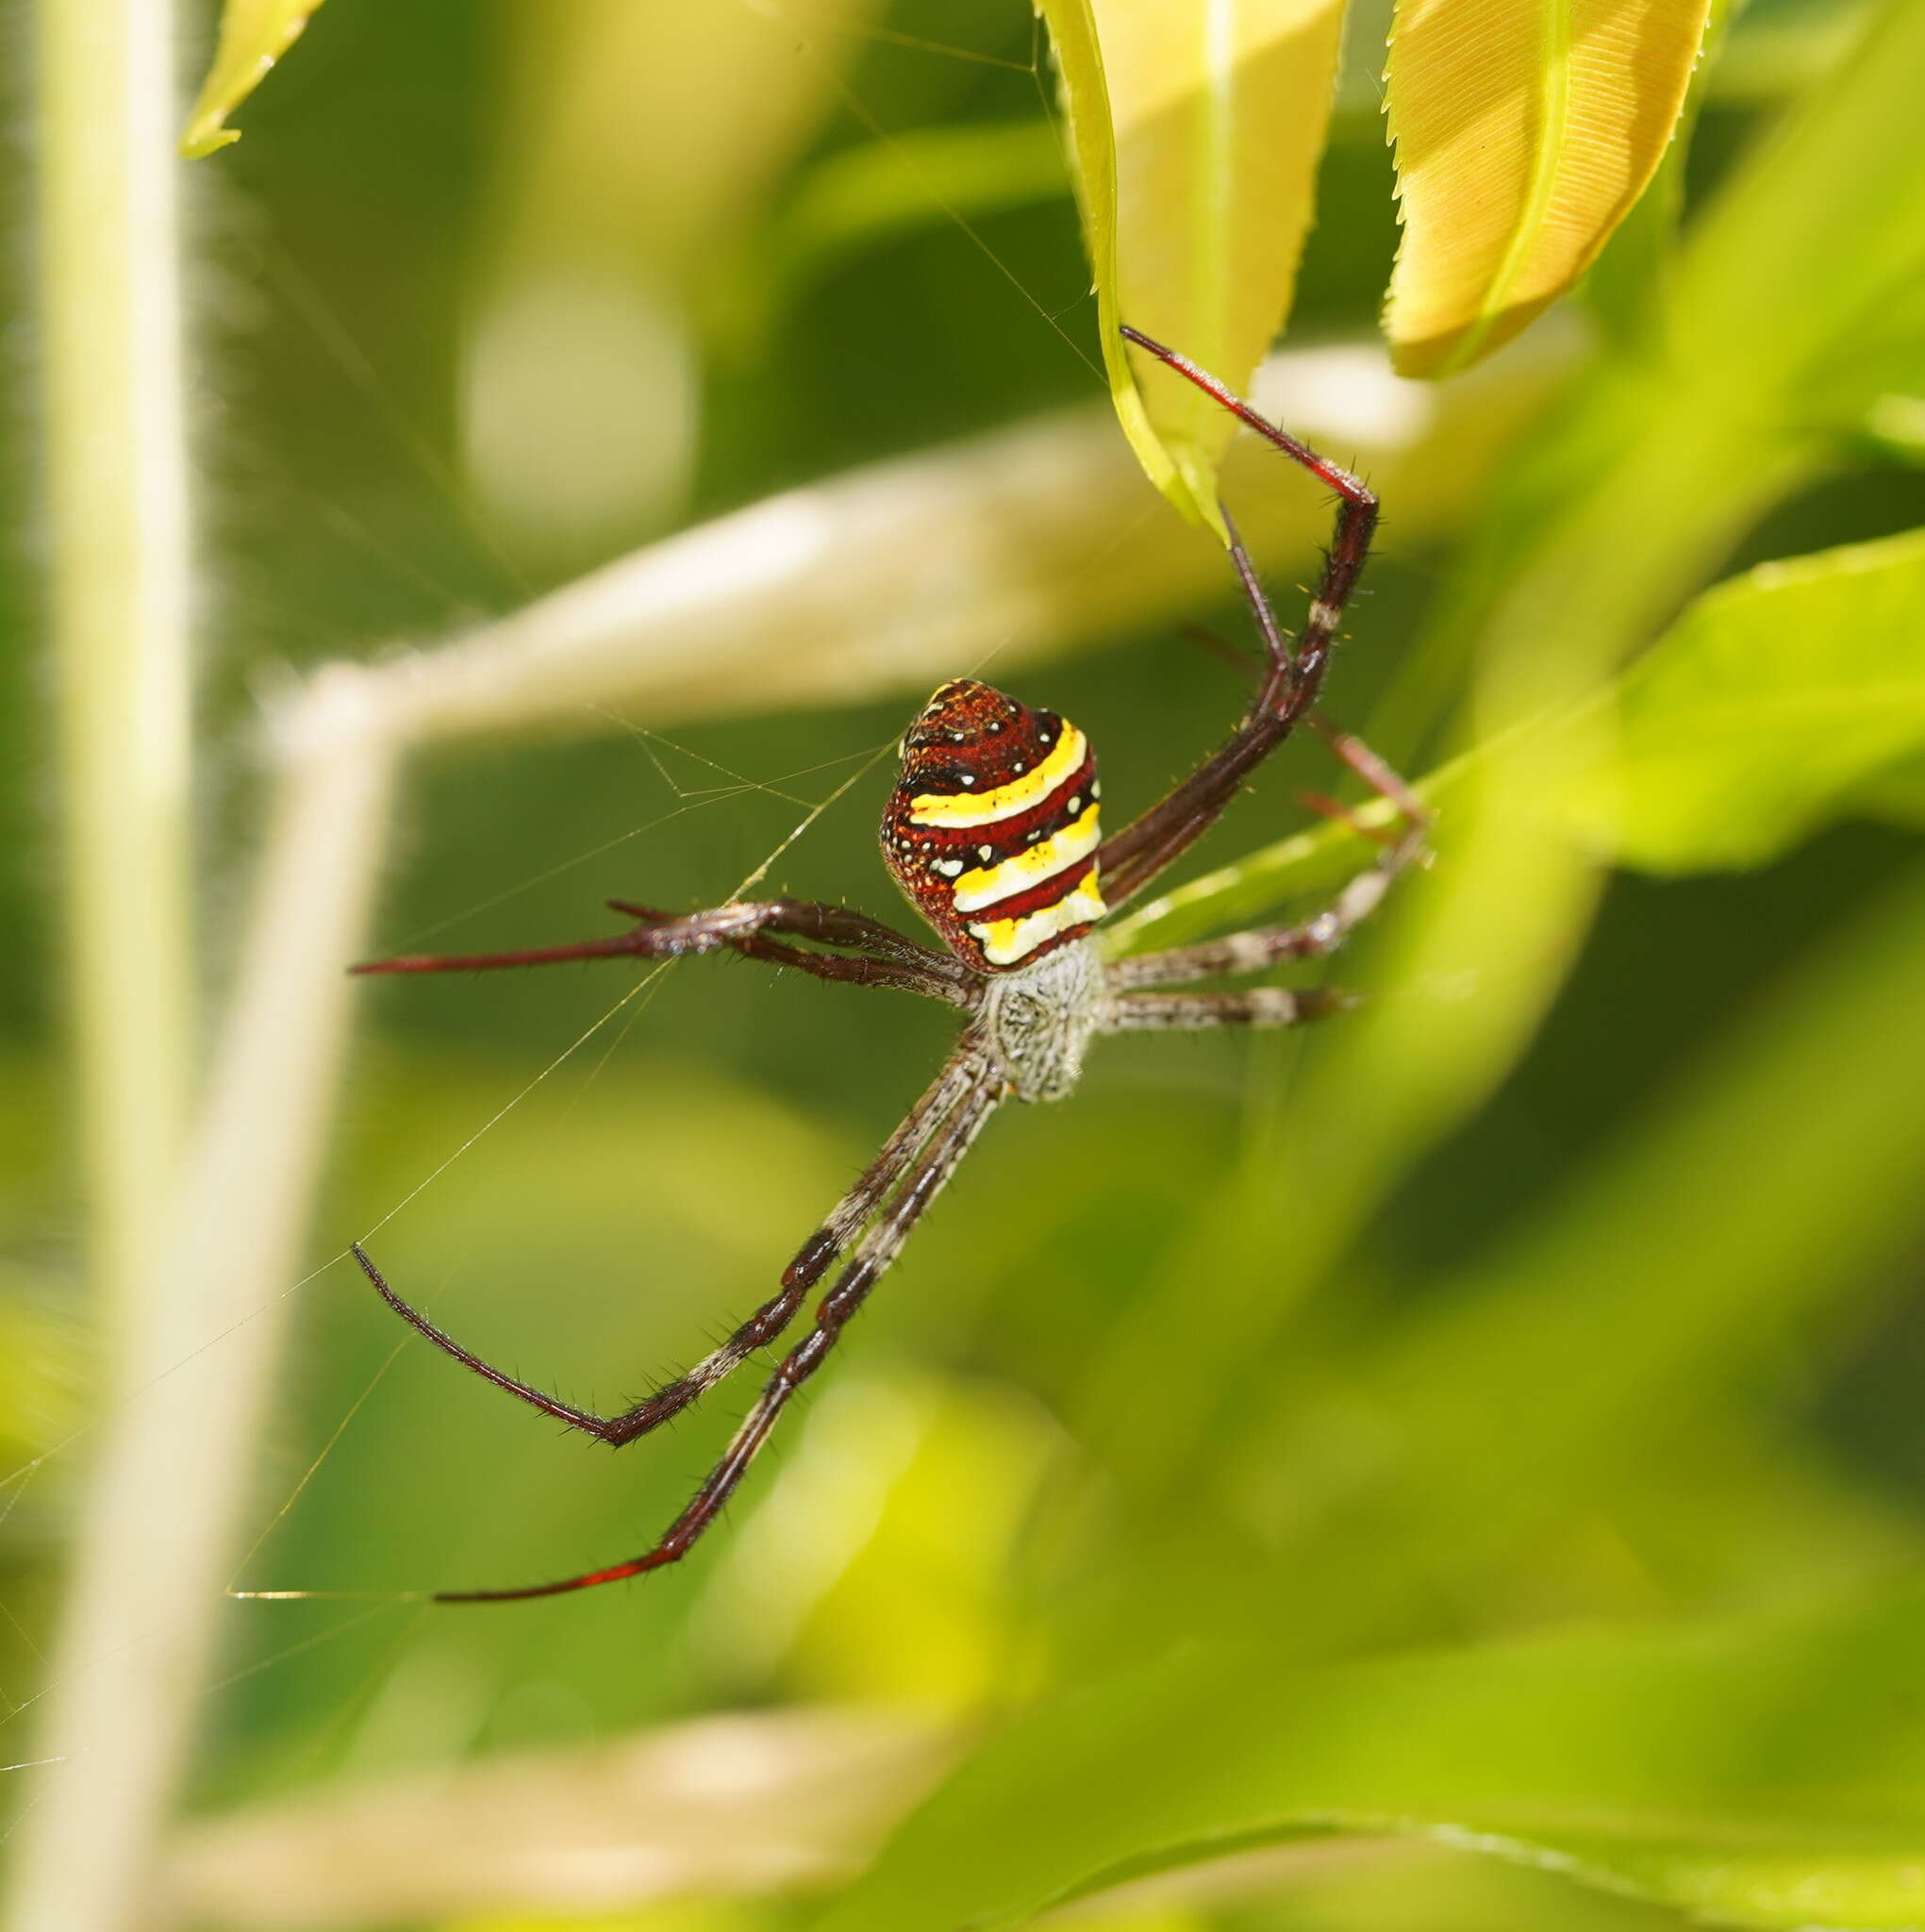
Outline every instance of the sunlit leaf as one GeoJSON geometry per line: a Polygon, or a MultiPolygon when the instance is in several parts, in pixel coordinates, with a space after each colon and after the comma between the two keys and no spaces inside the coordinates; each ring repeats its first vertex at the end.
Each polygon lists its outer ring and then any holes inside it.
{"type": "Polygon", "coordinates": [[[1239,390],[1287,317],[1332,99],[1343,9],[1341,0],[1036,0],[1052,32],[1067,116],[1070,158],[1094,278],[1106,367],[1121,424],[1152,481],[1187,515],[1215,522],[1216,463],[1235,425],[1227,415],[1180,379],[1159,370],[1139,386],[1116,330],[1123,321],[1180,350],[1239,390]]]}
{"type": "Polygon", "coordinates": [[[1644,349],[1660,316],[1685,203],[1685,175],[1696,121],[1722,69],[1734,17],[1740,9],[1741,0],[1710,0],[1700,63],[1687,86],[1668,146],[1647,186],[1595,256],[1584,286],[1587,309],[1615,346],[1636,353],[1644,349]]]}
{"type": "Polygon", "coordinates": [[[1734,543],[1765,511],[1834,466],[1917,352],[1925,317],[1925,119],[1917,113],[1916,75],[1925,69],[1925,0],[1883,0],[1856,22],[1852,45],[1729,174],[1693,219],[1671,265],[1662,325],[1644,362],[1608,361],[1577,393],[1561,425],[1522,450],[1502,479],[1473,541],[1460,552],[1394,701],[1371,726],[1391,750],[1435,727],[1437,698],[1455,687],[1471,654],[1525,665],[1535,702],[1539,671],[1573,690],[1632,657],[1709,579],[1734,543]]]}
{"type": "Polygon", "coordinates": [[[1187,1658],[1042,1709],[979,1752],[903,1827],[871,1874],[821,1922],[822,1932],[910,1932],[1013,1926],[1050,1904],[1144,1872],[1198,1862],[1251,1844],[1350,1834],[1425,1837],[1668,1903],[1704,1920],[1752,1927],[1909,1928],[1925,1917],[1925,1712],[1909,1690],[1925,1668],[1925,1602],[1915,1591],[1883,1607],[1771,1627],[1737,1626],[1679,1636],[1600,1636],[1413,1657],[1315,1673],[1280,1672],[1265,1652],[1238,1648],[1187,1658]]]}
{"type": "MultiPolygon", "coordinates": [[[[1706,593],[1602,701],[1618,710],[1618,756],[1571,795],[1568,808],[1581,834],[1622,863],[1670,873],[1764,862],[1830,816],[1858,808],[1915,824],[1925,811],[1925,531],[1760,567],[1706,593]]],[[[1301,894],[1328,891],[1369,859],[1368,844],[1351,825],[1326,824],[1263,847],[1161,895],[1105,930],[1112,954],[1144,951],[1270,913],[1301,894]]],[[[1418,788],[1442,812],[1482,755],[1476,751],[1434,774],[1418,788]]],[[[1361,808],[1357,823],[1382,826],[1394,815],[1381,802],[1361,808]]],[[[1554,716],[1520,729],[1551,735],[1567,727],[1554,716]]]]}
{"type": "Polygon", "coordinates": [[[302,32],[323,0],[225,0],[216,56],[196,101],[181,143],[182,154],[198,158],[240,139],[239,132],[225,126],[226,117],[249,95],[302,32]]]}
{"type": "Polygon", "coordinates": [[[1392,31],[1386,84],[1404,232],[1390,289],[1386,325],[1402,373],[1433,375],[1468,366],[1513,337],[1579,277],[1652,177],[1672,137],[1704,32],[1708,0],[1400,0],[1392,31]]]}
{"type": "Polygon", "coordinates": [[[1925,531],[1764,566],[1707,593],[1623,680],[1618,702],[1620,741],[1618,757],[1581,790],[1574,807],[1581,826],[1623,861],[1661,873],[1761,863],[1840,808],[1855,787],[1925,744],[1925,531]]]}

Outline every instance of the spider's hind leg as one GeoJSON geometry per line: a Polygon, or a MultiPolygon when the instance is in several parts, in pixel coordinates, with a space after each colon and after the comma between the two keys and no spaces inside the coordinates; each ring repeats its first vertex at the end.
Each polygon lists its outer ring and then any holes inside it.
{"type": "Polygon", "coordinates": [[[1340,1013],[1354,1005],[1353,997],[1334,989],[1291,990],[1262,987],[1252,991],[1190,993],[1153,991],[1124,993],[1107,1003],[1104,1032],[1199,1030],[1234,1026],[1273,1028],[1299,1024],[1340,1013]]]}
{"type": "Polygon", "coordinates": [[[389,1307],[431,1342],[475,1374],[539,1410],[613,1447],[624,1446],[680,1413],[788,1327],[809,1293],[854,1237],[878,1213],[917,1156],[953,1115],[963,1096],[981,1081],[981,1069],[971,1043],[954,1055],[853,1187],[794,1256],[782,1276],[778,1291],[753,1312],[723,1342],[684,1374],[621,1413],[606,1416],[576,1407],[506,1374],[455,1340],[398,1294],[357,1242],[352,1251],[359,1266],[389,1307]]]}
{"type": "Polygon", "coordinates": [[[1220,511],[1231,562],[1264,642],[1267,662],[1253,705],[1226,742],[1160,801],[1105,841],[1099,854],[1105,897],[1113,909],[1141,891],[1213,824],[1251,774],[1311,709],[1318,698],[1337,627],[1367,558],[1378,519],[1378,499],[1361,478],[1318,454],[1179,353],[1125,325],[1121,336],[1173,370],[1323,484],[1337,498],[1333,533],[1303,626],[1294,641],[1282,628],[1226,508],[1220,511]]]}
{"type": "Polygon", "coordinates": [[[964,1071],[960,1084],[847,1266],[818,1307],[814,1326],[785,1355],[719,1460],[683,1510],[653,1547],[623,1562],[545,1584],[512,1589],[437,1592],[440,1602],[500,1602],[555,1595],[627,1578],[680,1561],[721,1512],[797,1391],[819,1369],[876,1283],[896,1258],[914,1225],[947,1180],[1003,1095],[1002,1081],[966,1046],[952,1065],[964,1071]]]}

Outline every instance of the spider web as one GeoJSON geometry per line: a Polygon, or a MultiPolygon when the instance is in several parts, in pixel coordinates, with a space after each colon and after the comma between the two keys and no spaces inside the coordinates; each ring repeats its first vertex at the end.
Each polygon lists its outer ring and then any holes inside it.
{"type": "MultiPolygon", "coordinates": [[[[601,711],[598,722],[627,733],[672,796],[668,807],[423,924],[385,938],[386,950],[419,948],[450,926],[506,906],[563,874],[590,868],[624,847],[699,814],[762,795],[795,808],[799,815],[740,878],[713,891],[708,904],[748,894],[828,811],[891,757],[893,739],[764,777],[746,774],[658,730],[601,711]],[[673,775],[669,756],[708,767],[714,782],[691,785],[673,775]]],[[[346,1614],[266,1652],[201,1689],[204,1702],[265,1673],[282,1670],[399,1610],[407,1612],[338,1701],[336,1725],[317,1728],[301,1761],[282,1768],[290,1782],[311,1771],[370,1707],[418,1630],[420,1605],[446,1578],[426,1577],[421,1590],[363,1591],[283,1585],[260,1569],[262,1555],[347,1440],[396,1361],[419,1341],[404,1332],[358,1390],[285,1492],[259,1509],[234,1569],[229,1594],[259,1600],[332,1601],[351,1606],[346,1614]]],[[[373,419],[455,514],[487,571],[517,601],[531,590],[435,442],[396,401],[348,325],[287,255],[272,250],[268,272],[280,298],[364,402],[373,419]]],[[[450,1149],[408,1182],[358,1236],[371,1241],[434,1188],[571,1063],[588,1060],[583,1089],[602,1076],[612,1056],[655,1003],[673,961],[661,961],[642,972],[450,1149]]],[[[1090,370],[1092,391],[1102,389],[1102,373],[1052,310],[968,217],[942,194],[827,50],[794,31],[795,57],[817,66],[847,116],[874,141],[892,146],[936,213],[968,238],[988,275],[1000,276],[1016,292],[1034,324],[1068,342],[1090,370]]],[[[308,493],[306,508],[382,571],[451,613],[465,613],[471,598],[345,504],[308,493]]],[[[1055,119],[1038,30],[1024,61],[873,24],[847,29],[873,44],[926,59],[1004,69],[1033,86],[1043,115],[1055,119]]],[[[88,1445],[100,1424],[89,1421],[0,1480],[0,1536],[41,1475],[88,1445]]],[[[263,1304],[250,1321],[353,1261],[345,1243],[263,1304]]],[[[208,1336],[168,1370],[125,1398],[124,1409],[238,1331],[238,1324],[208,1336]]],[[[54,1681],[22,1696],[0,1685],[0,1724],[29,1719],[54,1681]]],[[[35,1658],[48,1660],[2,1597],[0,1612],[35,1658]]],[[[47,1760],[24,1754],[0,1771],[25,1771],[47,1760]]],[[[18,1828],[23,1811],[0,1834],[1,1844],[18,1828]]],[[[993,651],[962,671],[980,672],[993,651]]],[[[786,20],[779,4],[759,9],[786,20]]],[[[282,607],[277,620],[300,615],[282,607]]]]}

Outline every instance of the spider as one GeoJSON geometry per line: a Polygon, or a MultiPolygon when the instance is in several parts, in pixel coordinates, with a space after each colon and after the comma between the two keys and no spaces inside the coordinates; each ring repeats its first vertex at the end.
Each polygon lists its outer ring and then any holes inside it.
{"type": "Polygon", "coordinates": [[[1090,744],[1070,722],[965,677],[943,684],[911,723],[901,742],[901,772],[881,823],[881,853],[896,881],[944,942],[939,952],[845,907],[780,898],[679,914],[618,900],[609,904],[636,924],[617,936],[523,952],[395,958],[355,967],[361,974],[465,971],[615,957],[655,958],[724,950],[835,981],[909,991],[954,1005],[966,1018],[957,1047],[873,1160],[785,1269],[778,1290],[705,1358],[633,1407],[606,1417],[577,1407],[506,1374],[454,1340],[396,1292],[357,1243],[354,1256],[389,1307],[454,1359],[533,1407],[617,1448],[671,1420],[787,1330],[838,1257],[850,1260],[818,1306],[810,1331],[783,1357],[717,1464],[658,1541],[641,1556],[559,1580],[514,1589],[437,1592],[437,1602],[494,1602],[549,1596],[614,1582],[679,1561],[718,1516],[797,1391],[820,1367],[996,1108],[1005,1100],[1055,1101],[1071,1091],[1092,1038],[1109,1032],[1297,1024],[1349,1004],[1333,991],[1171,991],[1165,989],[1328,954],[1379,904],[1393,878],[1419,855],[1429,819],[1399,778],[1355,739],[1331,733],[1334,749],[1402,818],[1378,858],[1309,920],[1106,962],[1091,936],[1101,922],[1146,888],[1215,822],[1252,773],[1315,705],[1340,615],[1365,562],[1379,509],[1365,484],[1280,429],[1183,356],[1127,327],[1124,338],[1187,378],[1337,493],[1335,532],[1303,631],[1291,648],[1226,513],[1231,559],[1265,645],[1266,661],[1253,704],[1226,743],[1150,809],[1104,841],[1099,833],[1100,786],[1090,744]]]}

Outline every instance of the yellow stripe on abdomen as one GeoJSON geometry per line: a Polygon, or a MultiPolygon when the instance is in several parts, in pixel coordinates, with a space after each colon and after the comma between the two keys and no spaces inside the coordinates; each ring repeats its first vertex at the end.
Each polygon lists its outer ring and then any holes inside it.
{"type": "Polygon", "coordinates": [[[1100,845],[1100,808],[1092,804],[1084,814],[1051,837],[996,865],[966,872],[957,879],[953,892],[956,911],[964,913],[979,910],[1037,886],[1056,873],[1088,858],[1100,845]]]}
{"type": "Polygon", "coordinates": [[[1021,918],[971,924],[967,929],[980,942],[986,960],[993,966],[1010,966],[1019,963],[1041,944],[1076,925],[1101,919],[1106,909],[1098,888],[1096,869],[1092,867],[1072,890],[1053,905],[1021,918]]]}
{"type": "Polygon", "coordinates": [[[974,827],[1017,815],[1038,803],[1081,767],[1087,755],[1087,743],[1079,728],[1065,722],[1056,745],[1031,770],[983,794],[921,794],[909,800],[908,823],[934,826],[974,827]]]}

